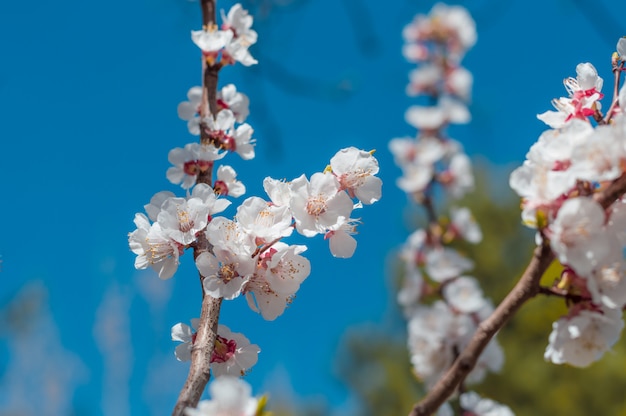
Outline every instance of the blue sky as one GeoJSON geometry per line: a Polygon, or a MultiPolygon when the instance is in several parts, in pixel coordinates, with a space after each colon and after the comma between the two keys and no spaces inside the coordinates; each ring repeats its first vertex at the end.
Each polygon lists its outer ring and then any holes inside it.
{"type": "MultiPolygon", "coordinates": [[[[4,1],[0,6],[0,136],[0,182],[4,200],[0,217],[2,268],[0,275],[0,352],[0,412],[21,409],[27,414],[83,414],[87,415],[168,414],[186,374],[186,365],[175,361],[169,332],[172,325],[199,315],[200,295],[197,275],[188,253],[175,277],[164,283],[150,272],[135,272],[126,236],[133,228],[132,218],[159,190],[183,191],[166,181],[167,151],[194,140],[176,114],[176,106],[200,79],[199,54],[188,33],[200,23],[198,4],[184,0],[148,0],[95,2],[38,0],[34,2],[4,1]],[[18,328],[7,325],[6,316],[17,311],[28,318],[18,328]],[[47,400],[31,400],[35,391],[47,400]]],[[[259,43],[251,50],[261,63],[255,68],[225,68],[219,83],[233,82],[251,98],[250,124],[256,129],[257,156],[252,162],[229,157],[251,195],[262,195],[261,180],[266,176],[289,179],[322,170],[337,150],[351,145],[377,151],[384,183],[382,201],[363,210],[357,252],[351,260],[332,259],[326,243],[319,238],[307,241],[313,269],[292,306],[273,323],[250,311],[242,298],[225,304],[221,321],[262,348],[259,362],[248,377],[256,393],[291,382],[295,397],[325,400],[340,407],[348,394],[333,375],[333,356],[346,327],[384,322],[390,296],[386,283],[391,251],[407,236],[404,195],[393,185],[399,173],[386,149],[389,139],[415,133],[404,121],[404,111],[413,101],[404,95],[410,65],[401,58],[401,31],[416,12],[428,12],[432,1],[323,0],[291,2],[267,1],[270,9],[257,8],[259,43]]],[[[592,62],[605,79],[605,93],[610,92],[610,55],[623,28],[610,16],[625,16],[626,4],[577,0],[521,1],[465,1],[478,23],[478,43],[463,62],[474,74],[473,123],[450,130],[472,156],[482,155],[496,165],[518,165],[544,127],[534,116],[550,108],[550,99],[565,94],[561,79],[574,75],[577,62],[592,62]]],[[[218,8],[228,8],[234,2],[218,1],[218,8]]],[[[507,177],[493,178],[501,186],[507,177]]]]}

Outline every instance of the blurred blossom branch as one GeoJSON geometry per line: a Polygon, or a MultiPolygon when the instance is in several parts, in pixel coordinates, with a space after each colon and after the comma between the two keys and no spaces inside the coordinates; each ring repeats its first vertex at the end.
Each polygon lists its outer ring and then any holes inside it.
{"type": "Polygon", "coordinates": [[[544,358],[552,363],[586,367],[603,356],[617,341],[624,326],[622,311],[626,306],[626,262],[623,255],[626,244],[626,116],[620,104],[626,102],[626,88],[620,88],[620,81],[626,59],[626,37],[619,40],[611,59],[614,77],[613,98],[605,115],[601,111],[603,81],[592,64],[583,62],[576,67],[577,76],[563,80],[568,96],[552,100],[555,111],[547,111],[536,116],[550,127],[531,148],[523,165],[512,172],[509,183],[522,199],[522,219],[526,225],[537,230],[537,248],[519,281],[493,312],[484,306],[472,309],[482,295],[476,285],[460,274],[471,267],[472,263],[449,251],[446,261],[441,261],[450,232],[436,214],[430,194],[435,184],[443,185],[453,197],[470,189],[473,182],[470,169],[452,170],[460,148],[442,134],[444,125],[469,121],[467,110],[459,105],[458,98],[468,98],[470,75],[453,76],[461,70],[457,63],[474,40],[473,21],[464,8],[437,4],[428,16],[420,15],[405,30],[405,58],[424,64],[412,73],[408,93],[432,96],[433,107],[411,107],[406,114],[407,121],[421,130],[417,142],[407,139],[394,139],[389,145],[404,173],[397,185],[426,208],[429,227],[411,234],[403,252],[407,275],[399,297],[409,323],[409,347],[415,372],[427,385],[428,393],[411,411],[410,416],[447,415],[453,412],[447,400],[459,394],[460,411],[483,415],[488,408],[500,415],[513,414],[509,408],[467,392],[463,382],[477,379],[475,372],[482,368],[497,369],[492,342],[497,333],[525,302],[539,294],[563,299],[569,313],[553,323],[544,358]],[[563,270],[551,289],[542,287],[539,280],[556,259],[563,270]],[[473,330],[469,325],[459,332],[471,335],[465,339],[457,332],[465,312],[478,324],[473,330]],[[429,306],[420,305],[420,299],[436,294],[444,299],[429,306]],[[460,292],[451,288],[463,281],[463,298],[455,298],[460,292]],[[445,332],[451,320],[454,331],[445,332]],[[440,164],[450,166],[441,172],[440,164]]]}

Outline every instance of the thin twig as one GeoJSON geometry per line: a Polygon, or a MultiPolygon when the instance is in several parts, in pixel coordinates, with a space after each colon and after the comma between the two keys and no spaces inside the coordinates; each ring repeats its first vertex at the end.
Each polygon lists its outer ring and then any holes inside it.
{"type": "Polygon", "coordinates": [[[618,105],[619,97],[619,87],[620,83],[621,73],[624,67],[624,62],[622,61],[617,65],[613,65],[614,83],[613,96],[611,105],[604,118],[601,123],[604,124],[608,124],[613,116],[614,109],[618,105]]]}

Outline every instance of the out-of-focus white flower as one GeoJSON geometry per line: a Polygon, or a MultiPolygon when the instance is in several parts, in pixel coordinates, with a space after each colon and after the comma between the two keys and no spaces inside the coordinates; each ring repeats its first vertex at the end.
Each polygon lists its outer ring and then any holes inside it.
{"type": "Polygon", "coordinates": [[[215,379],[209,386],[209,390],[212,400],[204,400],[199,402],[197,408],[185,408],[185,416],[255,416],[257,412],[258,402],[256,398],[251,397],[251,388],[249,384],[239,378],[231,376],[223,376],[215,379]]]}
{"type": "Polygon", "coordinates": [[[562,264],[571,266],[580,276],[586,276],[592,269],[598,265],[609,252],[610,248],[610,241],[606,236],[604,227],[605,217],[604,209],[595,201],[591,198],[579,197],[570,199],[564,202],[550,228],[550,245],[562,264]]]}
{"type": "Polygon", "coordinates": [[[461,408],[466,412],[470,412],[473,416],[514,416],[514,414],[509,407],[498,403],[490,399],[482,398],[476,393],[471,391],[461,394],[459,399],[461,408]]]}
{"type": "Polygon", "coordinates": [[[621,310],[604,308],[600,311],[578,310],[570,310],[570,315],[562,318],[553,323],[553,330],[549,337],[549,342],[544,355],[545,359],[555,364],[562,364],[566,363],[578,367],[585,367],[601,358],[617,341],[624,326],[621,310]]]}

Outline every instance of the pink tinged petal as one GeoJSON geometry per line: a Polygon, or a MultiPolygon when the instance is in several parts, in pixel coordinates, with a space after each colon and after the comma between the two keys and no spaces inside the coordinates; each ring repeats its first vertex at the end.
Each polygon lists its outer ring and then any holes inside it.
{"type": "Polygon", "coordinates": [[[331,253],[334,257],[343,258],[348,258],[352,257],[355,251],[357,245],[357,241],[353,237],[347,233],[340,230],[336,231],[331,231],[332,235],[329,239],[329,244],[331,253]]]}

